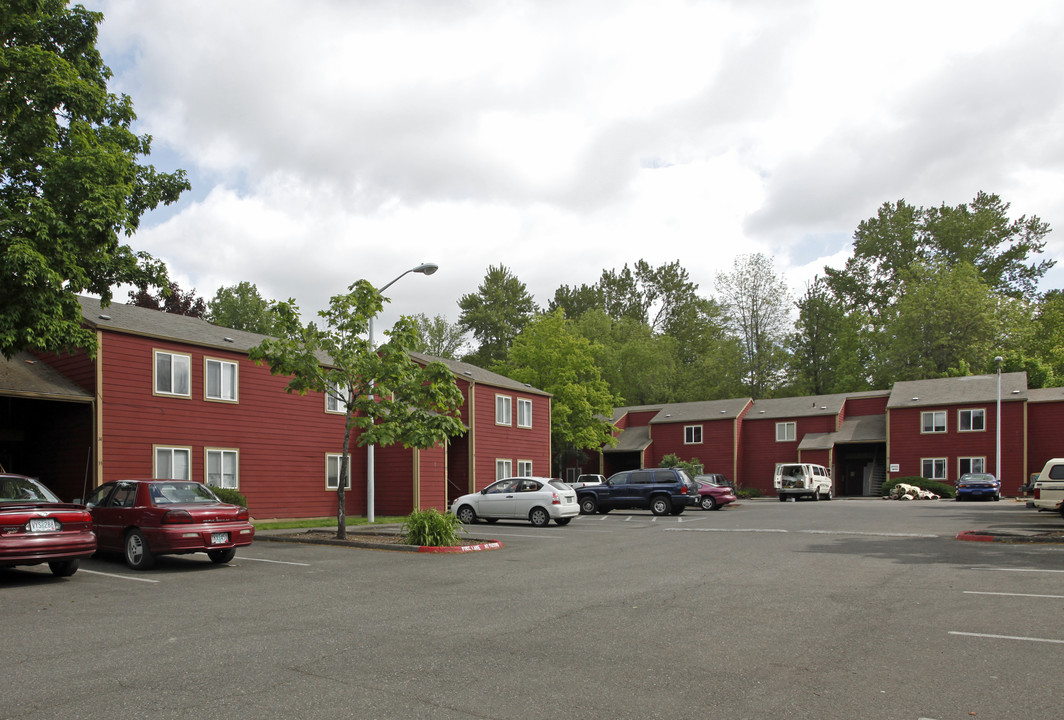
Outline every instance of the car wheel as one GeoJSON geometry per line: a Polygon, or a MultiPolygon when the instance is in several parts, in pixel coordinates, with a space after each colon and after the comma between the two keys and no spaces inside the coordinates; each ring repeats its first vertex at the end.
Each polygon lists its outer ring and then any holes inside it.
{"type": "Polygon", "coordinates": [[[538,507],[531,509],[529,516],[529,520],[533,526],[539,528],[547,526],[550,520],[550,515],[545,509],[538,507]]]}
{"type": "Polygon", "coordinates": [[[712,495],[704,495],[700,500],[700,505],[702,509],[707,511],[716,510],[718,507],[717,503],[715,499],[712,495]]]}
{"type": "Polygon", "coordinates": [[[671,502],[669,498],[662,496],[658,496],[651,499],[650,504],[650,508],[653,514],[659,516],[669,515],[671,511],[671,502]]]}
{"type": "Polygon", "coordinates": [[[67,577],[73,575],[77,570],[79,566],[79,559],[72,559],[68,560],[48,562],[51,573],[57,577],[67,577]]]}
{"type": "Polygon", "coordinates": [[[594,514],[597,510],[597,503],[594,497],[590,495],[580,498],[580,512],[583,514],[594,514]]]}
{"type": "Polygon", "coordinates": [[[134,529],[127,533],[125,540],[125,561],[130,568],[137,570],[145,570],[151,568],[154,563],[154,555],[150,549],[146,540],[140,530],[134,529]]]}
{"type": "Polygon", "coordinates": [[[218,564],[224,564],[230,562],[235,557],[236,549],[234,548],[228,548],[226,549],[219,549],[207,551],[208,556],[213,563],[218,564]]]}
{"type": "Polygon", "coordinates": [[[1000,493],[996,493],[993,497],[994,502],[995,501],[999,501],[1001,500],[1001,496],[1000,493]]]}
{"type": "Polygon", "coordinates": [[[778,496],[780,502],[784,502],[786,501],[786,497],[782,494],[778,496]]]}
{"type": "Polygon", "coordinates": [[[571,517],[567,517],[563,518],[556,518],[555,521],[557,525],[562,526],[568,525],[572,519],[571,517]]]}
{"type": "Polygon", "coordinates": [[[477,517],[475,512],[471,506],[464,505],[459,508],[456,514],[457,519],[464,524],[473,524],[477,522],[477,517]]]}
{"type": "Polygon", "coordinates": [[[825,496],[825,500],[829,501],[833,499],[833,489],[831,488],[830,487],[825,496]]]}
{"type": "Polygon", "coordinates": [[[819,487],[815,488],[811,496],[811,500],[814,501],[819,501],[820,499],[820,492],[819,487]]]}

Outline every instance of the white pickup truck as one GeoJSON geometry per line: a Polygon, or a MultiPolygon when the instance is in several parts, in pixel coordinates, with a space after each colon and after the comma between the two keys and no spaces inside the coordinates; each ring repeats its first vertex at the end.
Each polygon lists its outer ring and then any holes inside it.
{"type": "Polygon", "coordinates": [[[1064,458],[1053,458],[1048,461],[1034,481],[1033,498],[1027,501],[1027,507],[1052,510],[1057,509],[1064,516],[1064,475],[1064,458]]]}

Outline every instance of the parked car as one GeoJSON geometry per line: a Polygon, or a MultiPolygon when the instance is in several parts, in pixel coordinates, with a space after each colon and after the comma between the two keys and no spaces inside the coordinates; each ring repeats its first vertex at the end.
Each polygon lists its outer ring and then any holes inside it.
{"type": "Polygon", "coordinates": [[[139,570],[149,569],[159,555],[205,552],[213,563],[226,563],[232,560],[238,547],[250,545],[255,535],[247,507],[221,502],[207,486],[193,481],[152,479],[148,480],[122,480],[106,483],[95,490],[86,500],[97,537],[99,549],[122,552],[128,567],[139,570]]]}
{"type": "Polygon", "coordinates": [[[1033,498],[1027,501],[1026,506],[1047,510],[1057,510],[1064,499],[1064,458],[1054,458],[1047,461],[1034,481],[1033,498]]]}
{"type": "Polygon", "coordinates": [[[467,494],[456,499],[452,504],[452,512],[463,524],[471,524],[483,519],[489,522],[495,522],[500,519],[527,519],[534,527],[544,527],[553,519],[557,525],[567,525],[579,512],[576,493],[570,486],[559,479],[539,477],[511,477],[498,480],[477,493],[467,494]]]}
{"type": "Polygon", "coordinates": [[[707,482],[720,486],[726,486],[732,488],[734,491],[734,483],[728,480],[725,475],[718,473],[707,473],[697,475],[693,478],[696,483],[707,482]]]}
{"type": "Polygon", "coordinates": [[[573,482],[567,482],[568,485],[575,490],[588,485],[599,485],[605,482],[605,477],[600,474],[582,474],[573,482]]]}
{"type": "Polygon", "coordinates": [[[581,514],[606,513],[613,509],[633,508],[638,509],[649,509],[656,515],[680,515],[688,505],[699,503],[698,487],[683,470],[676,468],[652,468],[618,472],[601,485],[584,486],[577,491],[581,514]]]}
{"type": "Polygon", "coordinates": [[[815,501],[820,499],[831,500],[833,495],[832,479],[828,470],[824,466],[805,463],[781,463],[776,466],[773,483],[781,502],[791,498],[808,497],[815,501]]]}
{"type": "Polygon", "coordinates": [[[707,476],[701,475],[694,480],[698,486],[699,506],[705,510],[719,510],[722,506],[737,501],[737,496],[730,486],[697,479],[704,477],[724,477],[722,476],[707,476]]]}
{"type": "Polygon", "coordinates": [[[74,574],[79,566],[80,559],[91,556],[97,550],[97,540],[92,528],[92,518],[84,506],[62,501],[36,479],[14,474],[0,474],[0,567],[26,566],[47,563],[54,576],[65,577],[74,574]]]}
{"type": "Polygon", "coordinates": [[[966,473],[961,475],[956,484],[956,501],[981,497],[988,497],[996,501],[1001,500],[1000,483],[994,475],[987,473],[966,473]]]}

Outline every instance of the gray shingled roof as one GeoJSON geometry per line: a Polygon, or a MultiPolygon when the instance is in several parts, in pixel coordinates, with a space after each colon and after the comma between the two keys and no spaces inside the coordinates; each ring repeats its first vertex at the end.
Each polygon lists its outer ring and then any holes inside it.
{"type": "Polygon", "coordinates": [[[847,396],[846,394],[835,394],[831,395],[805,396],[800,397],[754,400],[752,406],[745,416],[746,421],[764,419],[810,417],[829,415],[838,415],[841,411],[847,396]]]}
{"type": "MultiPolygon", "coordinates": [[[[998,383],[997,374],[969,376],[912,381],[903,381],[895,383],[887,404],[887,408],[920,407],[981,402],[996,402],[998,383]]],[[[1026,372],[1001,373],[1001,398],[1003,402],[1023,400],[1028,399],[1027,379],[1026,372]]]]}
{"type": "Polygon", "coordinates": [[[877,415],[859,416],[844,420],[838,431],[829,433],[809,433],[804,436],[798,446],[798,450],[822,450],[829,449],[837,444],[876,443],[882,443],[886,441],[886,415],[877,415]]]}
{"type": "Polygon", "coordinates": [[[497,373],[491,372],[477,366],[457,360],[441,358],[418,352],[411,352],[410,357],[418,361],[425,363],[436,361],[441,362],[449,367],[456,376],[477,382],[503,388],[507,388],[535,394],[550,396],[551,394],[497,373]]]}
{"type": "Polygon", "coordinates": [[[653,424],[706,421],[737,418],[743,410],[752,400],[751,398],[734,398],[734,399],[666,404],[649,423],[653,424]]]}
{"type": "Polygon", "coordinates": [[[1064,387],[1055,387],[1053,388],[1030,389],[1028,392],[1028,400],[1030,403],[1053,402],[1059,402],[1064,401],[1064,387]]]}
{"type": "Polygon", "coordinates": [[[602,446],[602,452],[607,453],[642,451],[651,444],[650,434],[650,430],[649,426],[636,426],[622,431],[617,437],[618,444],[612,447],[608,446],[602,446]]]}
{"type": "Polygon", "coordinates": [[[43,362],[38,360],[28,352],[17,353],[10,361],[0,357],[0,395],[62,401],[91,402],[92,394],[75,384],[43,362]]]}

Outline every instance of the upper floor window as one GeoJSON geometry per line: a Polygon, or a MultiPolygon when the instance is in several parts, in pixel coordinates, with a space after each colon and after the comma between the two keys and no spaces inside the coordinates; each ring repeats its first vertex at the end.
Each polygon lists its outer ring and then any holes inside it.
{"type": "Polygon", "coordinates": [[[163,351],[154,351],[154,393],[190,397],[190,376],[191,356],[184,354],[180,354],[163,351]]]}
{"type": "Polygon", "coordinates": [[[347,414],[345,398],[348,393],[340,383],[334,383],[326,392],[326,412],[347,414]]]}
{"type": "Polygon", "coordinates": [[[497,425],[512,425],[512,397],[503,395],[496,395],[496,419],[495,421],[497,425]]]}
{"type": "Polygon", "coordinates": [[[776,423],[776,442],[793,442],[796,438],[796,423],[792,421],[793,422],[784,422],[776,423]]]}
{"type": "Polygon", "coordinates": [[[234,362],[205,358],[205,397],[210,400],[218,400],[232,402],[237,402],[237,389],[238,365],[234,362]]]}
{"type": "Polygon", "coordinates": [[[967,409],[958,411],[958,431],[985,431],[985,411],[982,409],[967,409]]]}
{"type": "Polygon", "coordinates": [[[946,432],[946,411],[921,412],[921,433],[942,433],[946,432]]]}
{"type": "MultiPolygon", "coordinates": [[[[343,456],[340,454],[327,454],[326,459],[326,490],[338,490],[339,486],[339,478],[343,470],[341,460],[343,456]]],[[[348,455],[345,482],[345,490],[351,489],[350,457],[348,455]]]]}
{"type": "Polygon", "coordinates": [[[702,435],[703,427],[700,425],[694,425],[692,426],[685,426],[684,431],[684,444],[702,444],[702,435]]]}
{"type": "Polygon", "coordinates": [[[190,460],[191,452],[190,448],[155,446],[155,466],[154,477],[161,479],[191,480],[190,473],[190,460]]]}
{"type": "Polygon", "coordinates": [[[239,485],[238,468],[238,454],[237,450],[217,449],[206,449],[205,454],[206,476],[207,484],[214,487],[232,489],[238,489],[239,485]]]}
{"type": "Polygon", "coordinates": [[[517,426],[524,428],[532,428],[532,401],[528,399],[517,398],[517,426]]]}

